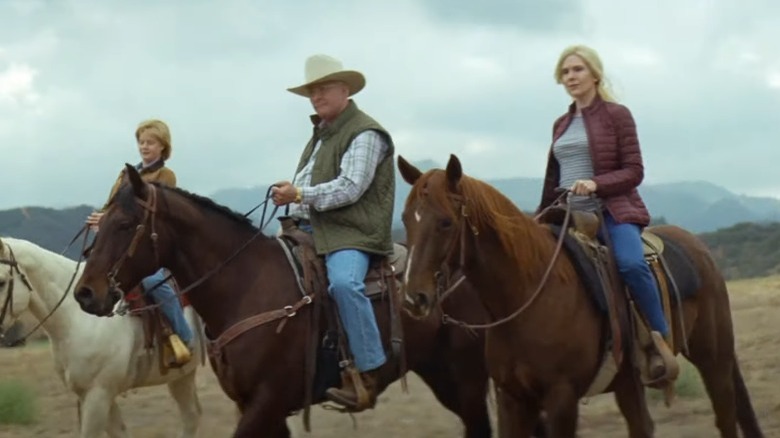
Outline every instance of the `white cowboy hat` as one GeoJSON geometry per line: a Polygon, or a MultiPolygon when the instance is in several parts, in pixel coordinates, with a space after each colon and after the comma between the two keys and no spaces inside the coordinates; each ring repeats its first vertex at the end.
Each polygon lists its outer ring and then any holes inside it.
{"type": "Polygon", "coordinates": [[[309,88],[313,84],[330,81],[341,81],[348,85],[350,92],[350,96],[355,94],[362,90],[365,85],[365,78],[362,73],[352,70],[343,70],[342,62],[330,56],[318,54],[311,56],[306,60],[305,69],[305,83],[299,86],[286,89],[291,92],[309,98],[311,94],[309,88]]]}

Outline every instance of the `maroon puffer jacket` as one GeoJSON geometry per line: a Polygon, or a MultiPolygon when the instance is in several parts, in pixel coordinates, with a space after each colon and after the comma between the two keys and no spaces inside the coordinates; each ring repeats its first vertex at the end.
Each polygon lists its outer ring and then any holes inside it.
{"type": "MultiPolygon", "coordinates": [[[[644,227],[650,223],[650,216],[646,207],[637,190],[644,177],[644,169],[634,120],[628,108],[620,104],[603,101],[598,95],[592,104],[582,110],[594,172],[593,180],[597,185],[596,195],[601,198],[606,208],[615,220],[620,223],[634,223],[644,227]]],[[[555,188],[559,185],[560,170],[558,161],[554,157],[551,146],[539,211],[551,204],[556,198],[555,188]]],[[[576,108],[573,102],[568,112],[556,120],[553,127],[553,144],[565,131],[572,119],[576,108]]]]}

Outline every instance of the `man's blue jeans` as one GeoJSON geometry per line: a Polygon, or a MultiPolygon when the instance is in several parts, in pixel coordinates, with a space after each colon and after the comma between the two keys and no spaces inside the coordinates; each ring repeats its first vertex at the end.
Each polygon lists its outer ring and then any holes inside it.
{"type": "Polygon", "coordinates": [[[160,304],[160,308],[168,320],[171,325],[172,330],[178,335],[185,344],[190,345],[193,337],[192,332],[184,316],[183,310],[178,297],[171,286],[166,282],[151,290],[150,289],[166,278],[165,271],[161,268],[158,272],[142,280],[142,285],[145,291],[150,294],[155,302],[160,304]]]}
{"type": "Polygon", "coordinates": [[[364,280],[369,267],[370,257],[368,253],[353,249],[344,249],[327,254],[325,260],[329,281],[329,293],[336,303],[348,340],[349,346],[354,356],[356,368],[361,372],[372,370],[384,364],[386,359],[372,305],[369,298],[365,294],[365,285],[364,280]]]}
{"type": "Polygon", "coordinates": [[[668,333],[668,329],[661,305],[657,284],[644,258],[641,237],[641,229],[638,225],[631,223],[617,223],[609,212],[604,211],[605,224],[610,236],[614,250],[614,255],[617,267],[625,283],[628,287],[635,301],[650,325],[651,329],[657,331],[665,337],[668,333]]]}

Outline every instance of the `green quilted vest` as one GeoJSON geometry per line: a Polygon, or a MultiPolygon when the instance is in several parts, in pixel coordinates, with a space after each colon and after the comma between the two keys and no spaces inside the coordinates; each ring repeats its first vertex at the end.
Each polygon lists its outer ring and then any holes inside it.
{"type": "Polygon", "coordinates": [[[310,217],[317,254],[322,255],[342,249],[357,249],[375,254],[386,255],[392,253],[392,240],[391,233],[394,202],[395,175],[394,168],[394,148],[391,137],[381,125],[359,109],[351,99],[346,109],[330,124],[321,129],[315,127],[319,120],[312,118],[315,123],[314,135],[305,148],[300,160],[296,173],[305,166],[312,154],[318,140],[322,141],[312,172],[311,186],[336,179],[340,172],[341,159],[355,137],[362,132],[368,130],[375,130],[383,136],[388,145],[387,155],[379,163],[373,180],[368,189],[355,203],[335,209],[320,212],[310,207],[310,217]]]}

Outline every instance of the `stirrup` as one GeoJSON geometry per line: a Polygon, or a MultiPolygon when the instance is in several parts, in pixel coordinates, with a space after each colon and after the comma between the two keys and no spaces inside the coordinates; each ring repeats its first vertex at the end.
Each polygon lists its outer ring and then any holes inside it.
{"type": "Polygon", "coordinates": [[[179,336],[175,334],[171,334],[168,339],[170,347],[172,351],[174,361],[169,366],[175,367],[179,367],[184,365],[191,360],[191,353],[189,349],[183,342],[179,336]]]}
{"type": "Polygon", "coordinates": [[[679,375],[680,371],[680,367],[674,354],[668,346],[659,332],[655,331],[651,331],[650,336],[657,353],[656,359],[660,359],[662,361],[664,368],[664,375],[656,377],[650,382],[650,386],[664,387],[664,381],[673,384],[679,375]]]}
{"type": "Polygon", "coordinates": [[[326,395],[329,400],[342,406],[344,412],[359,412],[367,409],[373,407],[376,401],[366,386],[366,383],[354,365],[350,364],[342,371],[342,383],[340,388],[330,388],[326,391],[326,395]],[[353,396],[355,400],[350,400],[353,396]]]}

